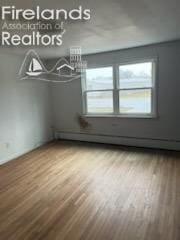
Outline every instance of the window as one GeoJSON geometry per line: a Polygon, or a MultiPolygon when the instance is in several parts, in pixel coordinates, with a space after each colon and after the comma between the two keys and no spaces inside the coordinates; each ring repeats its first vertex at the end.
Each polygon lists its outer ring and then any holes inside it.
{"type": "Polygon", "coordinates": [[[123,65],[117,65],[106,67],[99,68],[87,69],[86,74],[86,79],[84,89],[84,98],[85,114],[94,115],[110,115],[140,117],[149,116],[151,117],[155,115],[155,60],[143,62],[135,63],[123,65]]]}
{"type": "Polygon", "coordinates": [[[143,63],[139,63],[135,64],[123,65],[119,66],[119,90],[119,109],[120,113],[125,114],[151,114],[152,110],[152,103],[151,98],[152,100],[152,96],[153,78],[152,80],[153,72],[153,66],[152,62],[147,62],[143,63]]]}
{"type": "Polygon", "coordinates": [[[106,67],[104,68],[88,69],[86,72],[86,93],[85,91],[86,99],[87,113],[109,113],[113,114],[113,68],[111,67],[106,67]]]}

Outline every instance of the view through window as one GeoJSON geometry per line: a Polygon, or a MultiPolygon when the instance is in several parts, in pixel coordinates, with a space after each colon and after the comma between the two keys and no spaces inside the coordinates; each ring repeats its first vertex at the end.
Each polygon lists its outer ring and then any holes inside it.
{"type": "Polygon", "coordinates": [[[147,63],[142,63],[134,64],[119,66],[119,97],[120,113],[145,113],[150,114],[151,112],[151,98],[152,92],[151,94],[153,84],[152,77],[152,62],[145,62],[147,63]]]}
{"type": "Polygon", "coordinates": [[[107,68],[88,69],[86,73],[86,90],[87,108],[87,112],[90,113],[113,113],[113,87],[114,89],[113,82],[113,68],[111,67],[105,67],[107,68]]]}

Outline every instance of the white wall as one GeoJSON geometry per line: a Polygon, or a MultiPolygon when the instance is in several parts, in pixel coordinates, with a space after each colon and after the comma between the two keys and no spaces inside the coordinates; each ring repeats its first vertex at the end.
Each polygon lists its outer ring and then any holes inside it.
{"type": "Polygon", "coordinates": [[[20,68],[21,64],[23,60],[23,56],[4,54],[6,53],[0,53],[0,164],[16,157],[35,148],[40,145],[43,144],[51,139],[51,119],[50,106],[49,89],[47,84],[43,82],[33,81],[20,81],[18,77],[18,72],[20,68]]]}
{"type": "MultiPolygon", "coordinates": [[[[60,137],[94,141],[111,142],[121,144],[127,144],[154,147],[162,147],[173,149],[180,149],[180,112],[179,108],[180,98],[180,40],[172,42],[131,49],[99,54],[90,55],[85,57],[89,66],[98,66],[104,64],[109,64],[156,57],[158,58],[157,80],[158,100],[158,118],[154,119],[146,119],[110,118],[95,117],[97,118],[87,118],[92,125],[92,128],[87,133],[81,130],[76,118],[77,113],[82,113],[81,83],[79,79],[71,83],[61,84],[54,84],[51,89],[52,98],[54,111],[53,116],[54,127],[61,133],[60,137]],[[81,133],[86,133],[85,135],[81,133]]],[[[57,59],[49,61],[49,64],[55,63],[57,59]]]]}

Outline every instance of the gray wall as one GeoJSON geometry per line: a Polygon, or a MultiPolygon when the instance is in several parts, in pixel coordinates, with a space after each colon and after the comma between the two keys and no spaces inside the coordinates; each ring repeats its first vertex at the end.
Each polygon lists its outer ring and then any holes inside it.
{"type": "MultiPolygon", "coordinates": [[[[180,40],[172,42],[131,49],[99,54],[89,55],[84,58],[88,61],[88,66],[99,66],[104,64],[121,63],[135,60],[146,59],[155,57],[158,58],[157,81],[158,100],[157,98],[158,116],[156,119],[111,118],[95,117],[88,118],[88,121],[92,124],[91,128],[82,139],[83,130],[81,130],[77,121],[77,113],[82,113],[81,85],[80,80],[75,80],[74,82],[63,84],[56,84],[52,85],[51,90],[53,105],[53,119],[54,127],[61,133],[62,138],[71,138],[83,140],[93,140],[92,136],[88,138],[89,134],[97,135],[101,135],[98,141],[103,141],[103,137],[112,136],[116,136],[124,138],[128,138],[133,141],[132,145],[136,145],[137,139],[160,141],[165,141],[167,146],[173,148],[169,145],[179,144],[180,138],[180,112],[179,108],[180,98],[180,40]]],[[[48,62],[49,65],[55,64],[55,59],[48,62]]],[[[150,143],[147,143],[146,146],[154,146],[150,143]]]]}
{"type": "Polygon", "coordinates": [[[16,157],[35,148],[51,139],[51,119],[50,106],[49,89],[47,84],[43,82],[33,81],[20,81],[18,77],[18,72],[20,68],[23,58],[17,55],[11,55],[3,53],[0,53],[0,164],[16,157]]]}
{"type": "MultiPolygon", "coordinates": [[[[89,66],[98,66],[108,64],[125,62],[147,58],[158,57],[158,63],[157,85],[158,95],[158,118],[154,119],[103,118],[104,117],[88,118],[92,126],[89,130],[82,130],[79,125],[77,119],[77,114],[82,114],[81,84],[80,80],[76,80],[70,83],[54,83],[49,86],[47,83],[35,81],[20,81],[18,77],[18,72],[24,57],[11,54],[0,53],[0,164],[23,154],[52,139],[51,130],[52,125],[60,137],[70,139],[89,141],[105,142],[129,145],[167,148],[172,149],[180,149],[180,113],[179,109],[180,97],[180,41],[155,45],[145,47],[137,48],[120,51],[90,55],[85,57],[89,66]]],[[[48,70],[54,65],[57,59],[47,61],[48,70]]]]}

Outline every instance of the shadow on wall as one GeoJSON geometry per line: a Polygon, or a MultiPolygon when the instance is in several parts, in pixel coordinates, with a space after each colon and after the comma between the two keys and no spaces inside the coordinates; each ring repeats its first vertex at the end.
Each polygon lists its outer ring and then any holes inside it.
{"type": "Polygon", "coordinates": [[[92,126],[85,117],[79,114],[77,114],[77,120],[79,125],[82,130],[90,130],[90,129],[92,126]]]}

